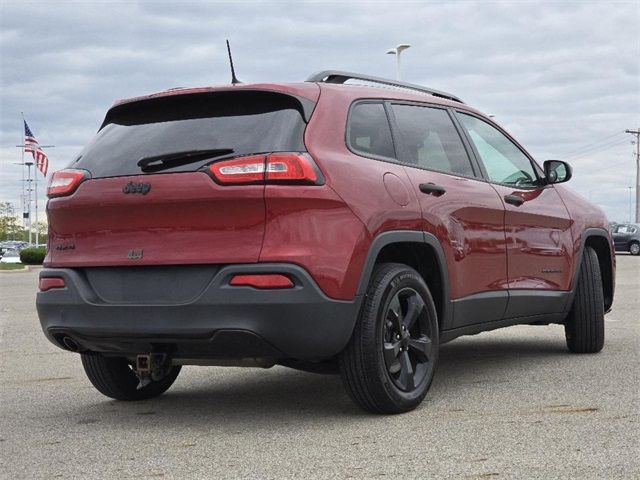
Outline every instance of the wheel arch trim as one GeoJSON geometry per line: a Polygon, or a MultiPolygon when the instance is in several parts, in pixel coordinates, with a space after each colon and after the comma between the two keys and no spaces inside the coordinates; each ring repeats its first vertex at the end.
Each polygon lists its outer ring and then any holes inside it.
{"type": "Polygon", "coordinates": [[[377,260],[381,251],[386,247],[393,244],[412,243],[424,244],[432,249],[438,264],[437,266],[440,276],[442,285],[441,306],[442,317],[439,322],[440,326],[449,325],[452,313],[450,297],[450,289],[449,278],[446,259],[441,243],[433,234],[421,231],[403,230],[395,230],[381,233],[374,238],[369,248],[362,271],[356,294],[361,303],[366,295],[367,288],[377,260]]]}
{"type": "MultiPolygon", "coordinates": [[[[568,313],[571,308],[575,296],[578,278],[580,273],[580,269],[586,245],[589,239],[598,238],[605,240],[608,249],[609,257],[609,278],[606,278],[605,272],[601,270],[604,289],[609,288],[609,292],[610,300],[609,305],[605,305],[605,311],[609,311],[613,302],[615,290],[615,250],[612,244],[612,241],[608,231],[602,228],[586,228],[581,235],[579,252],[575,259],[575,265],[570,294],[564,311],[568,313]],[[605,282],[609,283],[605,287],[605,282]]],[[[605,291],[605,299],[608,292],[605,291]]]]}

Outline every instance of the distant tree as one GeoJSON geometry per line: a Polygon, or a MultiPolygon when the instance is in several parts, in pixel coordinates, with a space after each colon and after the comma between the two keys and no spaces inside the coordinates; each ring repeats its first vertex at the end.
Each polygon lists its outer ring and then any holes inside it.
{"type": "Polygon", "coordinates": [[[9,202],[0,202],[0,216],[5,216],[14,215],[15,211],[12,204],[9,202]]]}
{"type": "Polygon", "coordinates": [[[0,241],[21,238],[22,236],[22,229],[18,222],[18,220],[15,216],[15,210],[10,202],[0,202],[0,241]]]}
{"type": "Polygon", "coordinates": [[[40,236],[47,234],[48,230],[48,225],[47,223],[42,221],[38,221],[33,224],[32,227],[33,232],[38,232],[40,236]]]}

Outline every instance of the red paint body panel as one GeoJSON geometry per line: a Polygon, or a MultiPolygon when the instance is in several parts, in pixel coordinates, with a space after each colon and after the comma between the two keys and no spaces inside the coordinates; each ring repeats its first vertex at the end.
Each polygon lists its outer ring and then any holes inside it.
{"type": "Polygon", "coordinates": [[[123,188],[129,181],[140,181],[138,176],[86,180],[72,196],[50,199],[47,206],[50,229],[49,248],[44,265],[54,267],[229,263],[258,262],[264,231],[264,186],[258,185],[231,187],[217,185],[207,174],[200,172],[147,175],[143,179],[152,186],[148,194],[123,194],[123,188]],[[142,259],[128,259],[128,252],[135,249],[143,250],[142,259]]]}
{"type": "MultiPolygon", "coordinates": [[[[359,89],[352,91],[330,85],[323,85],[320,100],[305,134],[305,145],[322,170],[327,182],[359,222],[359,231],[357,236],[344,230],[334,230],[329,224],[325,227],[339,237],[347,238],[350,246],[333,250],[333,265],[340,264],[347,267],[341,273],[335,272],[344,289],[339,298],[353,298],[360,280],[365,259],[374,238],[381,233],[393,230],[421,230],[420,208],[404,168],[398,164],[372,160],[354,155],[345,145],[345,129],[349,107],[359,89]],[[388,192],[383,179],[386,173],[391,173],[403,183],[406,195],[402,195],[404,206],[398,203],[388,192]]],[[[380,94],[379,89],[367,88],[375,93],[380,94]]],[[[396,181],[394,189],[401,188],[396,181]]]]}
{"type": "MultiPolygon", "coordinates": [[[[593,228],[609,231],[609,222],[603,210],[593,204],[566,185],[555,185],[554,187],[570,215],[572,221],[571,230],[571,234],[573,242],[571,254],[574,259],[577,259],[584,239],[583,234],[586,229],[593,228]]],[[[578,262],[574,260],[573,267],[573,281],[577,278],[577,273],[579,266],[578,262]]],[[[612,253],[611,258],[612,273],[615,279],[615,255],[612,253]]],[[[613,240],[610,234],[611,250],[614,253],[613,240]]],[[[572,281],[571,288],[575,287],[572,281]]]]}
{"type": "Polygon", "coordinates": [[[492,185],[502,198],[506,195],[516,195],[526,200],[518,207],[505,202],[505,231],[507,246],[509,289],[530,289],[569,290],[572,281],[574,257],[572,253],[572,238],[571,231],[572,221],[567,210],[553,186],[535,189],[515,189],[511,186],[492,185]]]}
{"type": "Polygon", "coordinates": [[[368,241],[368,235],[363,225],[339,196],[329,187],[267,185],[265,191],[267,214],[264,242],[260,256],[260,262],[284,262],[297,264],[306,268],[327,296],[331,298],[349,300],[355,295],[359,275],[345,276],[345,271],[361,269],[365,253],[356,246],[368,241]]]}
{"type": "Polygon", "coordinates": [[[455,299],[482,292],[508,289],[504,226],[504,208],[499,197],[491,185],[483,181],[444,174],[411,167],[405,167],[412,181],[422,209],[422,229],[437,237],[443,247],[448,266],[451,298],[455,299]],[[433,183],[446,188],[446,193],[438,197],[422,193],[419,189],[420,183],[433,183]]]}

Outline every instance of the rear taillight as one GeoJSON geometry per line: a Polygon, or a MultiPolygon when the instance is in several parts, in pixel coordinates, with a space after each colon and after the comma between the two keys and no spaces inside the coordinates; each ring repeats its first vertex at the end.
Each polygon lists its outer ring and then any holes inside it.
{"type": "Polygon", "coordinates": [[[267,156],[267,167],[266,178],[267,182],[290,182],[310,184],[316,184],[318,179],[317,168],[310,156],[303,154],[275,153],[267,156]]]}
{"type": "Polygon", "coordinates": [[[318,185],[323,183],[319,169],[311,157],[305,153],[275,153],[267,155],[261,155],[223,160],[209,165],[209,170],[217,181],[224,185],[235,185],[259,183],[276,183],[297,184],[318,185]]]}
{"type": "Polygon", "coordinates": [[[243,157],[222,161],[209,165],[210,171],[219,182],[224,185],[239,184],[262,183],[264,179],[265,163],[265,155],[243,157]]]}
{"type": "Polygon", "coordinates": [[[39,290],[44,292],[52,289],[63,288],[66,286],[63,278],[59,277],[44,277],[39,279],[39,290]]]}
{"type": "Polygon", "coordinates": [[[67,196],[72,194],[84,180],[90,178],[89,172],[85,170],[75,169],[65,169],[53,173],[47,189],[47,196],[51,198],[67,196]]]}

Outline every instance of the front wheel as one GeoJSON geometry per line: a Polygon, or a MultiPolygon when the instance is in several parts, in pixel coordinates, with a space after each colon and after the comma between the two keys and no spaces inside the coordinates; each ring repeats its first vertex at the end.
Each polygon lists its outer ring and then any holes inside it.
{"type": "Polygon", "coordinates": [[[576,353],[595,353],[601,351],[604,345],[605,328],[604,323],[604,299],[601,273],[597,253],[590,247],[585,247],[583,254],[573,303],[570,311],[565,321],[565,332],[567,345],[570,351],[576,353]]]}
{"type": "Polygon", "coordinates": [[[172,366],[164,377],[157,381],[153,381],[141,388],[137,388],[139,381],[138,377],[126,358],[118,357],[108,357],[93,353],[91,354],[81,354],[82,363],[87,376],[95,388],[105,396],[118,400],[128,401],[143,400],[157,397],[166,391],[174,382],[181,370],[181,366],[172,366]]]}
{"type": "Polygon", "coordinates": [[[423,400],[432,382],[437,361],[439,348],[437,314],[431,294],[423,279],[414,269],[402,264],[386,263],[378,266],[374,271],[361,312],[350,341],[340,357],[340,370],[347,392],[358,405],[370,412],[390,414],[406,412],[416,408],[423,400]]]}
{"type": "Polygon", "coordinates": [[[633,255],[639,255],[640,253],[640,243],[638,242],[632,242],[629,248],[629,252],[633,255]]]}

